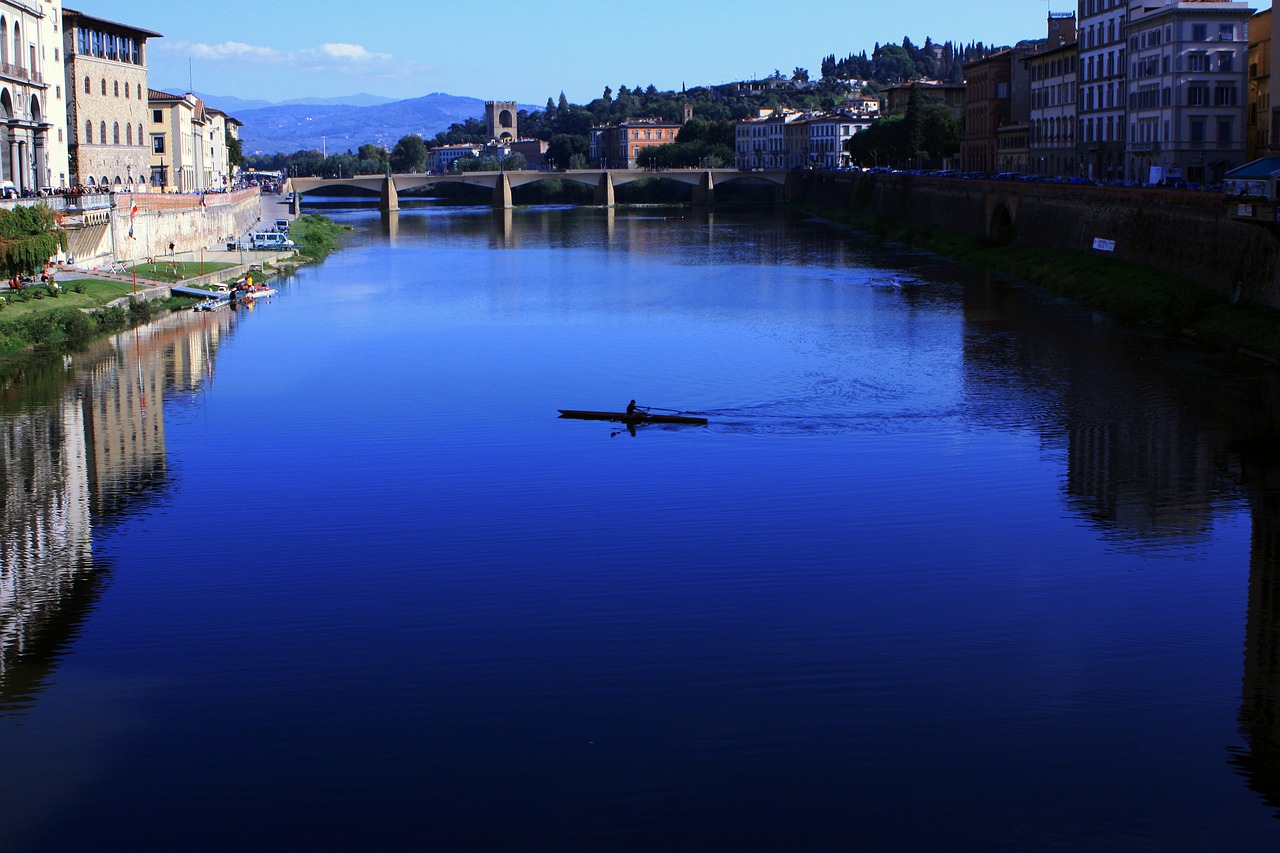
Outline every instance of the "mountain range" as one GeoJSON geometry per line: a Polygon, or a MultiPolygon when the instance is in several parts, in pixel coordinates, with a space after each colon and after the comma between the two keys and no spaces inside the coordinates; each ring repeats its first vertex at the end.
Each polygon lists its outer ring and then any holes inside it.
{"type": "MultiPolygon", "coordinates": [[[[357,149],[361,144],[372,143],[391,149],[399,139],[408,134],[417,134],[428,140],[455,123],[471,118],[484,118],[484,100],[436,92],[414,99],[394,100],[366,94],[329,98],[307,98],[278,103],[196,93],[205,103],[230,115],[242,123],[240,135],[244,155],[285,153],[313,149],[336,153],[357,149]]],[[[521,105],[520,109],[539,109],[521,105]]],[[[185,91],[180,88],[165,91],[185,91]]]]}

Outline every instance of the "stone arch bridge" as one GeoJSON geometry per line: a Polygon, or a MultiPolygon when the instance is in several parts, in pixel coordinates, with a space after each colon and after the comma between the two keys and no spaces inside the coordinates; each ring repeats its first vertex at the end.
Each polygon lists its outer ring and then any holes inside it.
{"type": "Polygon", "coordinates": [[[347,178],[291,177],[285,189],[294,193],[292,211],[295,215],[301,212],[302,194],[331,187],[355,187],[379,193],[382,211],[397,211],[399,192],[450,183],[468,185],[489,189],[492,194],[492,205],[496,208],[512,207],[512,188],[552,178],[588,185],[594,189],[593,203],[613,207],[615,187],[638,180],[657,178],[692,185],[694,204],[714,204],[715,186],[735,181],[748,181],[773,185],[776,200],[789,201],[792,181],[787,171],[745,171],[733,169],[677,169],[657,171],[618,169],[588,169],[557,171],[507,171],[469,172],[443,175],[417,174],[366,175],[347,178]]]}

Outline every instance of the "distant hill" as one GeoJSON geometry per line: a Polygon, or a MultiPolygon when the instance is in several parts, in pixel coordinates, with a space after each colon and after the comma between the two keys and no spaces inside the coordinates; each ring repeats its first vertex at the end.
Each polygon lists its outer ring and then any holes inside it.
{"type": "MultiPolygon", "coordinates": [[[[428,140],[454,123],[484,116],[484,100],[441,93],[433,93],[416,99],[389,101],[368,95],[331,99],[304,99],[310,103],[295,102],[245,108],[235,106],[236,99],[209,97],[206,102],[243,122],[240,132],[245,155],[287,153],[314,148],[334,153],[357,149],[361,144],[372,143],[390,148],[403,136],[416,133],[428,140]],[[349,103],[324,103],[319,101],[348,101],[356,97],[383,101],[369,105],[353,105],[349,103]]],[[[521,109],[536,109],[521,105],[521,109]]]]}

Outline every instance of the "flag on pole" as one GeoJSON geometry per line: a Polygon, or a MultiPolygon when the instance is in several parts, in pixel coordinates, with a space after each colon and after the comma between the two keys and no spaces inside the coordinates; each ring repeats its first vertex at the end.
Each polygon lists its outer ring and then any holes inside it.
{"type": "Polygon", "coordinates": [[[200,201],[200,207],[202,216],[207,215],[207,194],[202,193],[200,201]]]}
{"type": "Polygon", "coordinates": [[[137,240],[134,229],[134,221],[139,209],[135,198],[132,202],[129,217],[130,215],[128,235],[129,239],[137,240]]]}

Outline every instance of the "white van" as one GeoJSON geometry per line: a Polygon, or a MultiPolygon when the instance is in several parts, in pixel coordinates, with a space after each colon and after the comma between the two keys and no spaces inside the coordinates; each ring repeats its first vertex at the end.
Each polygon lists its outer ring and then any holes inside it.
{"type": "Polygon", "coordinates": [[[251,247],[255,249],[291,249],[297,245],[283,234],[271,232],[257,232],[252,235],[251,247]]]}

